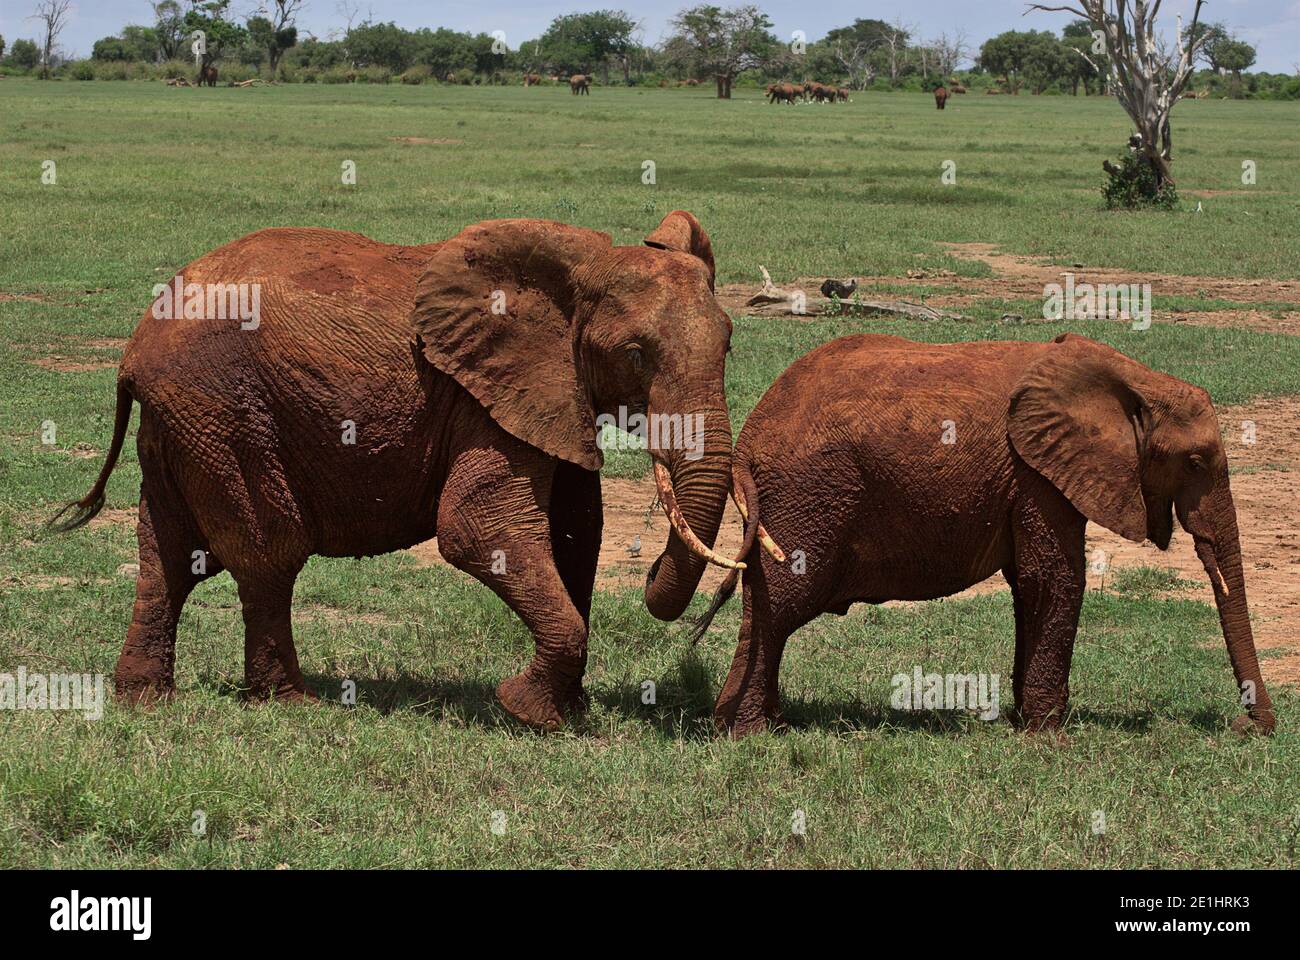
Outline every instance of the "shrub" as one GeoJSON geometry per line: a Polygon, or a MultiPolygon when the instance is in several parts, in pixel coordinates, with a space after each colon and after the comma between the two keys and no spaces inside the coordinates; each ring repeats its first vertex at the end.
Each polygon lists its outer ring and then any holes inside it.
{"type": "Polygon", "coordinates": [[[427,82],[432,75],[432,70],[430,66],[426,65],[416,65],[409,68],[400,75],[399,79],[402,84],[418,85],[427,82]]]}
{"type": "Polygon", "coordinates": [[[68,75],[73,79],[80,81],[90,81],[96,79],[95,67],[93,63],[87,60],[81,60],[70,64],[68,71],[68,75]]]}
{"type": "Polygon", "coordinates": [[[1175,187],[1169,182],[1158,188],[1156,170],[1139,150],[1129,149],[1122,154],[1118,164],[1104,163],[1107,176],[1102,192],[1108,209],[1138,209],[1148,207],[1168,210],[1177,207],[1178,200],[1175,187]]]}
{"type": "Polygon", "coordinates": [[[155,76],[160,79],[186,78],[192,81],[197,75],[197,70],[191,62],[179,59],[171,59],[164,62],[155,67],[155,76]]]}
{"type": "Polygon", "coordinates": [[[357,82],[362,82],[370,84],[386,84],[390,82],[392,75],[391,71],[385,67],[377,65],[373,65],[365,67],[361,70],[356,78],[357,82]]]}

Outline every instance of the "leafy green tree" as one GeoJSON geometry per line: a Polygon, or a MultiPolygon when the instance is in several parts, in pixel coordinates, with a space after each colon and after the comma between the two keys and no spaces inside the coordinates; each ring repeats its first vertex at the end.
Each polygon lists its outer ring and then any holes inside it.
{"type": "Polygon", "coordinates": [[[291,26],[277,29],[271,20],[263,16],[251,16],[246,23],[250,45],[267,58],[272,74],[276,72],[284,52],[297,44],[297,27],[291,26]]]}
{"type": "Polygon", "coordinates": [[[5,40],[3,36],[4,35],[0,35],[0,58],[3,58],[5,47],[5,40]]]}
{"type": "Polygon", "coordinates": [[[11,63],[23,70],[30,71],[38,64],[40,55],[39,50],[35,42],[31,40],[20,39],[13,42],[10,54],[11,63]]]}
{"type": "Polygon", "coordinates": [[[413,63],[415,52],[415,36],[393,23],[377,23],[365,22],[349,30],[344,41],[349,57],[355,67],[383,66],[395,74],[403,72],[413,63]]]}
{"type": "Polygon", "coordinates": [[[185,15],[182,22],[183,34],[186,40],[191,39],[196,31],[202,31],[205,38],[205,50],[201,56],[201,66],[207,66],[220,60],[225,54],[232,53],[245,44],[248,36],[246,29],[228,18],[230,0],[191,0],[193,6],[185,15]]]}
{"type": "Polygon", "coordinates": [[[1043,31],[1034,33],[1027,47],[1023,68],[1024,74],[1034,93],[1038,94],[1068,78],[1073,71],[1071,59],[1077,56],[1050,32],[1043,31]]]}
{"type": "Polygon", "coordinates": [[[715,79],[718,98],[729,99],[734,78],[741,72],[761,66],[773,56],[778,41],[771,31],[772,23],[757,6],[749,5],[726,9],[706,4],[682,10],[671,22],[675,32],[669,41],[678,57],[687,60],[699,75],[712,75],[715,79]]]}
{"type": "Polygon", "coordinates": [[[632,36],[638,25],[627,13],[617,10],[599,10],[588,13],[577,13],[556,17],[540,39],[541,46],[549,63],[562,73],[588,72],[598,66],[601,70],[603,82],[608,83],[610,63],[617,62],[622,68],[625,83],[629,80],[630,54],[635,45],[632,36]]]}
{"type": "Polygon", "coordinates": [[[1255,48],[1246,42],[1234,39],[1220,41],[1216,46],[1215,56],[1218,67],[1232,74],[1233,80],[1231,89],[1233,98],[1242,96],[1242,82],[1241,73],[1255,63],[1257,54],[1255,48]]]}
{"type": "Polygon", "coordinates": [[[1007,31],[986,41],[982,46],[977,61],[981,68],[997,76],[1006,76],[1011,93],[1018,93],[1022,76],[1028,73],[1038,93],[1054,78],[1063,77],[1065,60],[1055,36],[1047,31],[1007,31]]]}
{"type": "Polygon", "coordinates": [[[153,29],[158,45],[158,55],[163,61],[183,57],[184,15],[180,3],[175,0],[161,0],[153,5],[155,23],[153,29]]]}
{"type": "Polygon", "coordinates": [[[92,59],[106,61],[154,62],[158,57],[159,46],[154,28],[135,25],[127,25],[120,36],[107,37],[95,42],[92,48],[92,59]]]}

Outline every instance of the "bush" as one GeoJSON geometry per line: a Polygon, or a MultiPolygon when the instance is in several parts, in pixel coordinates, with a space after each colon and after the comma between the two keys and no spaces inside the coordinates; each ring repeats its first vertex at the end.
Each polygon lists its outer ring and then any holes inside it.
{"type": "Polygon", "coordinates": [[[75,80],[82,81],[90,81],[96,79],[95,67],[93,63],[87,60],[81,60],[70,64],[67,71],[67,75],[75,80]]]}
{"type": "Polygon", "coordinates": [[[392,77],[392,73],[388,68],[377,65],[372,65],[364,68],[358,73],[356,81],[371,84],[385,84],[389,83],[392,77]]]}
{"type": "Polygon", "coordinates": [[[1177,207],[1178,199],[1174,185],[1169,182],[1158,188],[1156,170],[1139,150],[1131,149],[1124,152],[1118,164],[1104,164],[1108,179],[1101,190],[1108,209],[1137,209],[1149,207],[1168,210],[1177,207]]]}
{"type": "Polygon", "coordinates": [[[320,73],[320,82],[328,84],[335,84],[352,83],[356,82],[357,76],[357,71],[349,67],[337,66],[326,69],[320,73]]]}
{"type": "Polygon", "coordinates": [[[173,59],[164,62],[155,67],[155,77],[161,79],[185,78],[192,81],[197,75],[197,70],[192,63],[179,59],[173,59]]]}
{"type": "Polygon", "coordinates": [[[422,84],[428,81],[432,75],[432,70],[430,66],[426,65],[416,65],[409,68],[400,75],[399,79],[402,84],[417,85],[422,84]]]}

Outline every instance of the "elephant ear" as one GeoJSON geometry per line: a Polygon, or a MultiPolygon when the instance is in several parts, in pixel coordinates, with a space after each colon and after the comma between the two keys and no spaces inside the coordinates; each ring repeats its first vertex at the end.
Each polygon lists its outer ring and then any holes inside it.
{"type": "Polygon", "coordinates": [[[551,221],[515,219],[483,222],[469,227],[440,246],[428,263],[418,284],[411,319],[425,358],[472,394],[506,431],[549,454],[591,470],[598,470],[604,461],[596,443],[595,417],[587,385],[576,360],[576,316],[583,296],[576,276],[583,265],[611,249],[610,235],[551,221]]]}
{"type": "Polygon", "coordinates": [[[682,210],[670,212],[644,240],[645,245],[660,249],[674,250],[694,255],[705,263],[709,271],[709,288],[714,291],[715,265],[710,239],[693,214],[682,210]]]}
{"type": "Polygon", "coordinates": [[[1008,427],[1010,439],[1018,455],[1057,488],[1083,516],[1128,539],[1140,543],[1147,538],[1147,515],[1141,487],[1141,460],[1152,419],[1151,408],[1136,387],[1142,367],[1113,349],[1086,338],[1064,334],[1048,346],[1046,354],[1029,368],[1011,394],[1008,427]]]}

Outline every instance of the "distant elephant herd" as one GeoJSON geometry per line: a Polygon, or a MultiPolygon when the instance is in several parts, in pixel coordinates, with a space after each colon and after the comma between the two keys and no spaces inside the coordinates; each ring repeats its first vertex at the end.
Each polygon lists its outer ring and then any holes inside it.
{"type": "Polygon", "coordinates": [[[793,104],[798,101],[808,102],[812,101],[829,103],[838,102],[849,102],[849,88],[827,85],[812,81],[807,81],[801,84],[787,82],[770,84],[764,89],[769,103],[783,102],[789,104],[793,104]]]}
{"type": "Polygon", "coordinates": [[[257,322],[149,306],[128,343],[118,372],[112,441],[94,488],[50,521],[61,531],[85,525],[104,507],[106,487],[139,403],[139,565],[134,608],[113,680],[121,701],[147,702],[172,696],[178,619],[194,586],[224,569],[235,579],[245,628],[245,689],[250,698],[314,699],[300,669],[290,621],[295,580],[310,556],[363,557],[404,549],[436,536],[442,557],[491,588],[529,628],[536,646],[531,663],[496,687],[501,706],[521,722],[547,730],[584,711],[590,616],[603,525],[599,424],[622,413],[699,424],[694,440],[653,428],[646,447],[671,535],[647,574],[643,600],[653,617],[673,621],[686,612],[709,562],[730,570],[696,629],[698,637],[744,578],[739,643],[713,713],[718,728],[737,737],[782,725],[777,676],[788,637],[817,616],[859,603],[945,598],[1001,571],[1011,588],[1014,610],[1013,721],[1027,731],[1057,729],[1068,711],[1069,674],[1086,582],[1085,527],[1090,520],[1131,540],[1168,547],[1176,519],[1191,536],[1211,584],[1244,712],[1237,731],[1271,733],[1275,719],[1253,642],[1227,458],[1209,394],[1084,337],[1066,333],[1049,342],[919,343],[887,335],[842,336],[797,359],[765,392],[734,443],[724,384],[733,323],[716,299],[712,241],[693,214],[674,210],[638,245],[616,246],[604,232],[531,218],[482,221],[443,241],[405,247],[325,228],[269,228],[238,239],[187,264],[172,281],[177,290],[260,289],[257,322]],[[734,559],[712,549],[730,497],[743,520],[743,543],[734,559]]]}

